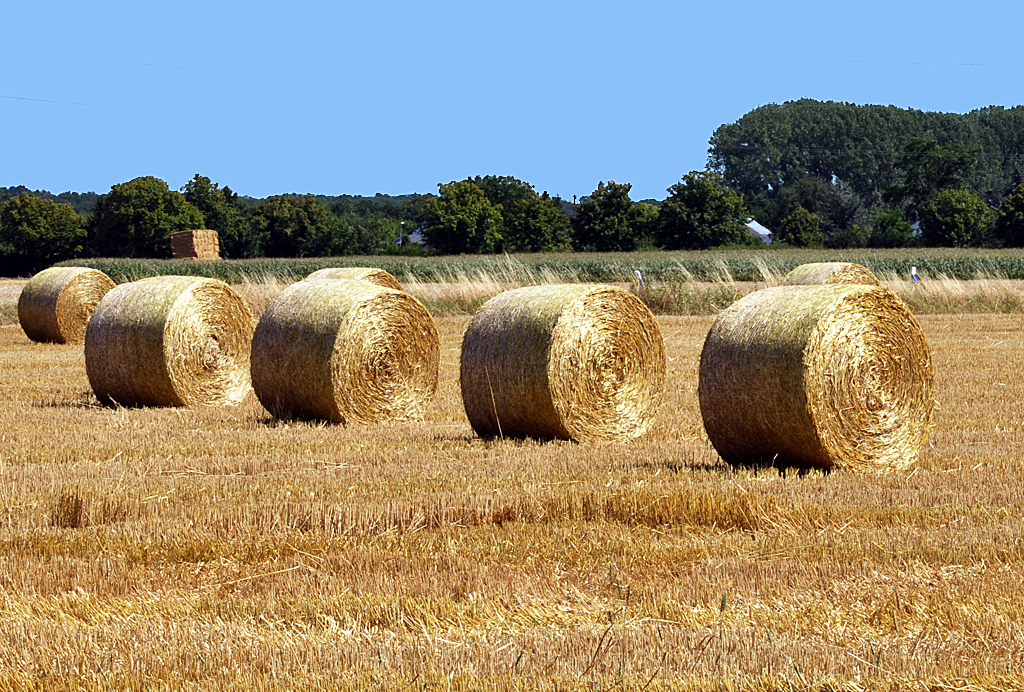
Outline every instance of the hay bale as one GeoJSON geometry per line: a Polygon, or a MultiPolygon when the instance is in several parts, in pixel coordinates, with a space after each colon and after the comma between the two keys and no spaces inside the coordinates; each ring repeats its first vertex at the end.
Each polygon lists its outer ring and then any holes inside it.
{"type": "Polygon", "coordinates": [[[575,441],[632,439],[646,432],[663,398],[666,369],[666,355],[662,336],[654,316],[637,297],[617,287],[588,285],[548,285],[505,291],[485,304],[471,322],[462,342],[460,377],[464,406],[474,431],[484,437],[502,436],[570,439],[575,441]]]}
{"type": "Polygon", "coordinates": [[[932,416],[934,372],[929,348],[919,325],[905,304],[887,288],[846,284],[787,286],[756,291],[719,314],[706,338],[700,360],[698,395],[706,432],[718,453],[728,463],[863,469],[901,469],[917,460],[926,442],[932,416]]]}
{"type": "Polygon", "coordinates": [[[376,268],[325,268],[313,272],[304,279],[304,281],[328,280],[339,279],[365,281],[377,285],[398,290],[403,290],[402,286],[394,276],[384,270],[376,268]]]}
{"type": "Polygon", "coordinates": [[[432,317],[416,299],[403,292],[362,281],[302,281],[289,286],[270,303],[259,322],[253,340],[251,366],[254,390],[264,407],[276,417],[322,420],[338,423],[372,423],[415,416],[434,398],[439,381],[440,339],[432,317]]]}
{"type": "Polygon", "coordinates": [[[241,402],[251,389],[248,367],[250,347],[255,321],[243,298],[225,283],[200,277],[163,276],[121,285],[109,292],[96,309],[87,331],[85,343],[86,370],[95,395],[105,404],[169,406],[232,405],[241,402]]]}
{"type": "Polygon", "coordinates": [[[827,263],[809,263],[800,265],[787,274],[782,283],[784,285],[854,284],[879,286],[880,282],[870,270],[860,264],[843,262],[831,262],[827,263]]]}
{"type": "Polygon", "coordinates": [[[51,267],[40,272],[31,278],[23,288],[18,301],[18,315],[20,324],[26,335],[33,341],[80,344],[84,342],[87,324],[100,301],[116,284],[104,273],[94,269],[78,267],[51,267]]]}
{"type": "Polygon", "coordinates": [[[208,229],[198,229],[173,233],[170,236],[172,256],[175,259],[220,260],[219,247],[219,238],[216,230],[208,229]]]}

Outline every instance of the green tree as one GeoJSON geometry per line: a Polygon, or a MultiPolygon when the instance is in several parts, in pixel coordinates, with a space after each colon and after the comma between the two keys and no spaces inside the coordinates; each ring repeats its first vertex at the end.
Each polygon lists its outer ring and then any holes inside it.
{"type": "Polygon", "coordinates": [[[903,173],[903,180],[889,187],[885,194],[885,200],[893,205],[904,205],[912,221],[919,220],[924,206],[936,192],[951,188],[968,188],[976,163],[975,155],[980,149],[969,150],[959,143],[941,146],[933,139],[914,138],[906,145],[895,167],[903,173]]]}
{"type": "Polygon", "coordinates": [[[939,191],[928,201],[921,211],[920,231],[922,241],[928,246],[959,247],[976,247],[981,245],[987,240],[992,228],[994,214],[977,194],[969,190],[952,188],[939,191]]]}
{"type": "Polygon", "coordinates": [[[645,236],[650,225],[648,212],[644,209],[639,209],[629,196],[632,184],[619,184],[609,179],[607,186],[602,181],[592,194],[577,205],[572,225],[574,249],[585,251],[632,251],[650,242],[650,238],[645,236]]]}
{"type": "Polygon", "coordinates": [[[898,209],[877,213],[868,238],[868,246],[874,248],[886,248],[909,247],[917,243],[912,226],[898,209]]]}
{"type": "Polygon", "coordinates": [[[994,230],[997,240],[1006,247],[1024,247],[1024,183],[1021,183],[1005,198],[996,211],[994,230]]]}
{"type": "Polygon", "coordinates": [[[333,256],[344,255],[371,255],[384,254],[397,251],[396,242],[402,234],[402,222],[395,219],[377,215],[371,216],[363,216],[351,214],[333,215],[331,222],[331,241],[326,253],[333,256]]]}
{"type": "Polygon", "coordinates": [[[222,255],[226,258],[255,257],[259,249],[245,217],[244,208],[238,201],[238,195],[226,186],[222,188],[208,178],[197,174],[181,190],[186,200],[202,212],[206,227],[217,231],[222,255]]]}
{"type": "Polygon", "coordinates": [[[266,198],[252,210],[249,221],[255,244],[259,249],[260,256],[275,257],[309,257],[322,256],[329,253],[332,240],[332,221],[330,211],[312,195],[279,195],[266,198]]]}
{"type": "Polygon", "coordinates": [[[865,220],[866,210],[862,201],[845,182],[839,179],[828,181],[816,176],[808,176],[786,184],[776,191],[760,219],[772,228],[780,226],[783,220],[801,206],[810,212],[818,215],[822,231],[829,247],[849,247],[858,242],[859,232],[854,226],[865,220]]]}
{"type": "Polygon", "coordinates": [[[1024,148],[1024,106],[982,108],[966,114],[929,112],[890,106],[800,100],[762,106],[717,129],[710,142],[709,166],[724,175],[729,186],[741,193],[757,219],[762,220],[763,208],[780,189],[810,175],[826,181],[840,180],[850,188],[864,210],[879,206],[884,192],[906,176],[896,166],[906,145],[914,138],[935,140],[940,145],[959,145],[967,151],[981,147],[987,156],[979,157],[967,184],[985,200],[1002,199],[1024,148]]]}
{"type": "Polygon", "coordinates": [[[0,207],[0,263],[4,275],[33,273],[56,262],[78,256],[82,252],[86,234],[79,216],[68,203],[58,203],[27,193],[23,193],[5,201],[0,207]]]}
{"type": "Polygon", "coordinates": [[[188,202],[181,193],[170,190],[165,182],[158,178],[147,176],[112,186],[111,191],[99,199],[89,227],[90,243],[94,252],[101,256],[166,258],[171,256],[169,236],[174,232],[204,228],[203,213],[188,202]]]}
{"type": "Polygon", "coordinates": [[[503,239],[502,207],[492,205],[481,188],[471,181],[454,181],[447,184],[439,184],[439,197],[428,199],[423,209],[424,220],[424,238],[443,254],[492,253],[500,249],[503,239]]]}
{"type": "Polygon", "coordinates": [[[705,249],[715,246],[731,244],[749,244],[754,239],[744,223],[750,217],[740,194],[726,187],[721,175],[711,171],[693,171],[683,176],[682,181],[668,188],[669,196],[662,204],[659,216],[659,242],[667,249],[705,249]]]}
{"type": "Polygon", "coordinates": [[[503,220],[502,249],[507,252],[547,252],[567,250],[571,244],[571,231],[569,219],[546,191],[540,196],[530,184],[510,176],[477,176],[468,180],[479,187],[492,205],[501,207],[503,220]]]}
{"type": "Polygon", "coordinates": [[[820,219],[818,215],[809,211],[802,206],[798,207],[782,221],[778,230],[773,236],[773,240],[788,245],[796,247],[804,247],[819,248],[824,245],[824,235],[820,228],[820,219]]]}

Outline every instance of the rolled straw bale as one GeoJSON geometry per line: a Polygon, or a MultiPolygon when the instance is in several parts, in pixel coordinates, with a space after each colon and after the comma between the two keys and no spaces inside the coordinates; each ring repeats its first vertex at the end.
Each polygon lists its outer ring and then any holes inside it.
{"type": "Polygon", "coordinates": [[[916,461],[926,442],[933,411],[933,369],[929,347],[919,325],[903,302],[887,288],[850,284],[774,287],[749,294],[721,313],[712,326],[704,344],[700,362],[698,395],[705,428],[712,444],[726,462],[738,464],[766,464],[863,469],[901,469],[916,461]]]}
{"type": "Polygon", "coordinates": [[[663,398],[666,370],[666,354],[660,328],[648,308],[634,295],[616,287],[588,285],[548,285],[505,291],[486,303],[473,319],[462,341],[460,377],[464,407],[474,430],[483,437],[503,436],[570,439],[575,441],[632,439],[646,432],[663,398]]]}
{"type": "Polygon", "coordinates": [[[24,287],[19,297],[18,306],[19,323],[26,334],[32,341],[81,344],[85,341],[86,327],[96,307],[104,296],[115,287],[115,283],[104,273],[94,269],[78,267],[51,267],[40,272],[31,278],[24,287]]]}
{"type": "Polygon", "coordinates": [[[254,390],[264,407],[276,417],[323,420],[339,423],[372,423],[411,417],[421,412],[434,397],[439,381],[440,339],[431,315],[416,299],[403,292],[360,280],[300,281],[286,288],[270,303],[259,322],[253,340],[251,363],[254,390]]]}
{"type": "Polygon", "coordinates": [[[328,279],[340,279],[365,281],[377,285],[398,290],[403,290],[402,286],[395,277],[385,270],[374,268],[325,268],[313,272],[306,277],[304,281],[312,281],[328,279]]]}
{"type": "Polygon", "coordinates": [[[871,271],[862,265],[854,263],[840,262],[831,262],[827,263],[809,263],[800,265],[787,274],[783,281],[783,285],[853,284],[870,285],[880,285],[879,281],[871,271]]]}
{"type": "Polygon", "coordinates": [[[171,406],[230,405],[239,403],[250,392],[249,355],[255,321],[243,298],[224,282],[199,277],[161,276],[118,286],[101,301],[88,327],[85,343],[86,369],[92,388],[103,404],[171,406]]]}

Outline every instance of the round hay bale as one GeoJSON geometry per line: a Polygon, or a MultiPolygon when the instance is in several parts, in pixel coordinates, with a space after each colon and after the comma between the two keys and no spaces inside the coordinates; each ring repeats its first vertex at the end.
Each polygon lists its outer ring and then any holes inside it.
{"type": "Polygon", "coordinates": [[[800,265],[787,274],[783,280],[782,285],[854,284],[879,286],[880,282],[871,271],[862,265],[855,263],[837,262],[827,263],[809,263],[800,265]]]}
{"type": "Polygon", "coordinates": [[[934,372],[929,348],[920,326],[904,303],[887,288],[846,284],[768,288],[746,296],[721,313],[712,326],[704,344],[700,362],[698,396],[705,429],[716,450],[727,463],[784,466],[842,467],[856,469],[901,469],[916,461],[926,442],[932,417],[934,372]]]}
{"type": "Polygon", "coordinates": [[[588,440],[628,440],[646,432],[663,398],[666,370],[666,353],[660,329],[650,310],[633,294],[612,286],[578,285],[546,285],[506,291],[487,302],[473,319],[462,341],[460,376],[463,403],[473,429],[482,437],[504,436],[588,440]]]}
{"type": "Polygon", "coordinates": [[[303,281],[331,280],[338,279],[363,281],[397,290],[404,290],[396,278],[385,270],[374,268],[326,268],[312,272],[303,281]]]}
{"type": "Polygon", "coordinates": [[[87,330],[85,345],[86,368],[90,383],[97,397],[104,404],[167,406],[234,405],[242,401],[251,389],[248,366],[250,347],[255,321],[243,298],[224,282],[198,277],[162,276],[120,285],[108,293],[97,308],[87,330]]]}
{"type": "Polygon", "coordinates": [[[33,341],[44,342],[82,344],[85,339],[86,327],[101,299],[117,285],[104,273],[95,269],[79,267],[51,267],[40,272],[32,277],[23,288],[18,301],[18,314],[20,325],[27,336],[33,341]]]}
{"type": "Polygon", "coordinates": [[[421,412],[434,397],[439,379],[440,339],[430,313],[414,298],[403,292],[359,280],[300,281],[283,290],[268,306],[260,320],[253,339],[251,365],[254,390],[262,405],[277,418],[315,419],[339,423],[372,423],[411,417],[421,412]]]}

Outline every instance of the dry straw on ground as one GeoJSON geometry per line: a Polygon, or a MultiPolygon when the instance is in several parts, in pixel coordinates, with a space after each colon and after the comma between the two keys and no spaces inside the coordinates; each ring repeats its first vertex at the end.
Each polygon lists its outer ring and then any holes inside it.
{"type": "Polygon", "coordinates": [[[601,439],[625,441],[645,433],[662,401],[667,359],[660,329],[649,309],[635,296],[617,287],[586,285],[550,285],[523,288],[502,293],[483,306],[470,325],[463,339],[460,376],[464,407],[474,430],[483,437],[505,436],[568,439],[578,441],[601,439]]]}
{"type": "Polygon", "coordinates": [[[783,285],[855,284],[868,285],[880,285],[879,281],[871,271],[862,265],[854,263],[842,262],[828,262],[824,263],[809,263],[800,265],[787,274],[783,280],[783,285]]]}
{"type": "Polygon", "coordinates": [[[101,299],[116,285],[105,273],[94,269],[77,267],[51,267],[40,272],[30,279],[21,292],[18,302],[18,318],[24,332],[32,341],[80,344],[84,342],[87,324],[101,299]]]}
{"type": "Polygon", "coordinates": [[[903,469],[917,460],[926,443],[933,410],[933,370],[929,347],[915,318],[901,300],[887,288],[836,283],[831,285],[775,287],[751,293],[718,316],[706,339],[701,356],[698,393],[704,425],[711,442],[725,461],[736,464],[763,464],[870,469],[903,469]]]}
{"type": "Polygon", "coordinates": [[[209,229],[201,229],[178,232],[170,235],[171,244],[172,258],[177,259],[217,260],[221,259],[219,252],[219,240],[217,231],[209,229]]]}
{"type": "Polygon", "coordinates": [[[254,389],[262,405],[276,417],[323,420],[339,423],[372,423],[412,417],[420,413],[433,398],[438,386],[440,354],[439,336],[431,315],[416,299],[403,292],[362,281],[340,279],[329,281],[300,281],[285,289],[268,305],[255,332],[252,350],[252,375],[254,389]]]}
{"type": "Polygon", "coordinates": [[[310,281],[337,279],[365,281],[373,284],[397,290],[403,290],[402,286],[394,276],[384,270],[375,268],[361,268],[350,267],[346,268],[327,268],[314,271],[303,280],[310,281]]]}
{"type": "Polygon", "coordinates": [[[248,369],[250,346],[255,321],[243,298],[225,283],[213,279],[179,276],[163,276],[121,285],[110,292],[98,306],[87,331],[85,345],[86,367],[90,383],[96,395],[104,404],[169,406],[232,405],[241,402],[251,389],[248,369]]]}

